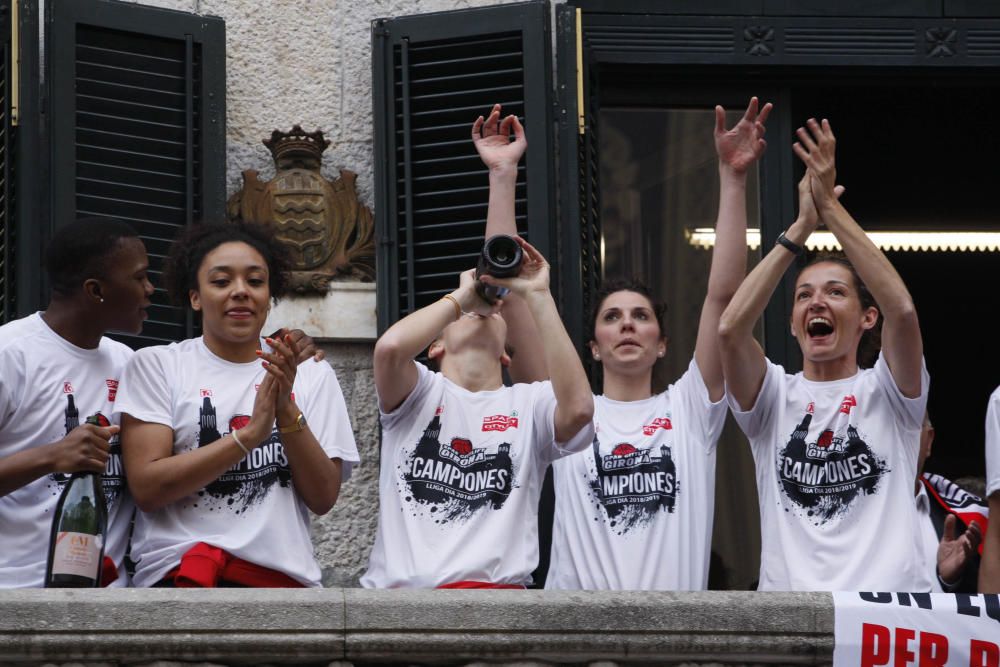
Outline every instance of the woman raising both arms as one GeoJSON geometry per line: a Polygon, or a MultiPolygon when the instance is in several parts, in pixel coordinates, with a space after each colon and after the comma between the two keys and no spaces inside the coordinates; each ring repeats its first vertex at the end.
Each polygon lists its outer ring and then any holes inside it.
{"type": "Polygon", "coordinates": [[[913,302],[896,270],[837,199],[842,189],[835,185],[835,139],[829,122],[810,119],[793,148],[808,170],[800,185],[800,215],[769,253],[746,278],[722,316],[719,333],[728,398],[736,420],[749,439],[757,470],[762,540],[760,590],[885,590],[925,591],[931,589],[918,553],[913,516],[913,481],[916,475],[920,431],[930,382],[923,361],[921,332],[913,302]],[[824,223],[840,242],[846,256],[818,257],[797,275],[790,328],[802,351],[804,371],[793,375],[766,359],[752,332],[776,286],[820,221],[824,223]],[[859,369],[868,340],[876,336],[880,314],[883,319],[881,351],[872,369],[859,369]]]}

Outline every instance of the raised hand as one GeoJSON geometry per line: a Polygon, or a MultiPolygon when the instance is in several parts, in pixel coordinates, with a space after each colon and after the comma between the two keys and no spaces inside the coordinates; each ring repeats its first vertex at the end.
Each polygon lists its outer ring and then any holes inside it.
{"type": "Polygon", "coordinates": [[[265,338],[265,342],[272,348],[270,352],[259,351],[258,355],[262,360],[263,365],[269,376],[273,377],[277,385],[275,409],[280,412],[291,403],[291,394],[297,372],[298,360],[300,353],[298,345],[294,337],[290,333],[282,337],[272,338],[265,338]]]}
{"type": "Polygon", "coordinates": [[[297,358],[297,362],[300,364],[311,359],[321,362],[325,357],[325,351],[318,347],[313,338],[300,329],[289,329],[282,327],[269,336],[276,339],[282,338],[286,335],[290,335],[298,346],[299,350],[297,358]]]}
{"type": "MultiPolygon", "coordinates": [[[[798,198],[799,208],[798,219],[805,224],[809,232],[811,232],[818,228],[820,223],[819,217],[813,197],[813,193],[811,185],[812,175],[808,170],[798,184],[798,198]]],[[[834,195],[838,200],[845,190],[843,186],[838,185],[834,187],[834,195]]]]}
{"type": "Polygon", "coordinates": [[[115,425],[104,427],[88,424],[83,424],[74,428],[62,439],[50,445],[53,458],[53,471],[63,473],[86,471],[97,473],[103,473],[106,467],[110,449],[109,439],[119,432],[119,426],[115,425]]]}
{"type": "Polygon", "coordinates": [[[835,202],[836,167],[835,160],[836,140],[828,120],[823,119],[821,124],[811,117],[807,122],[807,128],[799,127],[796,133],[800,141],[793,144],[793,150],[807,167],[807,173],[811,173],[811,189],[816,206],[820,208],[835,202]]]}
{"type": "Polygon", "coordinates": [[[719,105],[715,107],[716,122],[714,135],[716,149],[720,162],[740,174],[745,173],[748,168],[761,157],[766,147],[766,142],[763,138],[766,129],[764,125],[773,105],[767,102],[758,112],[759,101],[757,97],[752,97],[743,116],[733,128],[725,130],[725,109],[719,105]]]}
{"type": "Polygon", "coordinates": [[[950,584],[957,583],[962,577],[966,564],[978,548],[982,538],[981,528],[977,522],[972,521],[965,532],[959,537],[955,538],[956,516],[950,513],[945,520],[943,534],[938,548],[937,559],[938,574],[943,581],[950,584]]]}
{"type": "Polygon", "coordinates": [[[252,449],[262,444],[268,440],[274,428],[278,390],[278,384],[273,375],[268,372],[258,386],[249,423],[240,430],[240,437],[245,446],[252,449]],[[246,438],[242,435],[246,431],[246,438]]]}
{"type": "Polygon", "coordinates": [[[458,290],[454,293],[459,302],[464,315],[477,315],[483,317],[487,317],[500,311],[503,303],[502,298],[491,305],[479,296],[475,288],[476,279],[474,268],[460,273],[460,284],[458,290]]]}
{"type": "Polygon", "coordinates": [[[491,170],[515,169],[527,146],[524,129],[517,117],[510,114],[501,120],[501,104],[495,104],[487,118],[479,116],[472,126],[471,136],[477,151],[485,165],[491,170]],[[514,141],[509,140],[513,129],[514,141]]]}

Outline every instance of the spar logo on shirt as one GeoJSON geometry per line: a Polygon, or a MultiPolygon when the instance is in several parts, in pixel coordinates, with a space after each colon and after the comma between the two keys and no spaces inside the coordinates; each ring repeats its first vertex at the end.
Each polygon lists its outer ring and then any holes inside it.
{"type": "Polygon", "coordinates": [[[494,431],[501,432],[505,431],[509,428],[517,428],[519,422],[516,411],[509,416],[505,415],[496,415],[485,417],[482,426],[482,431],[487,432],[494,431]]]}
{"type": "Polygon", "coordinates": [[[613,447],[610,454],[602,455],[599,439],[595,436],[592,446],[592,452],[596,465],[596,478],[590,480],[591,490],[605,513],[610,526],[620,535],[647,524],[661,511],[674,512],[679,486],[670,447],[665,444],[653,445],[643,449],[627,442],[620,443],[613,447]]]}
{"type": "MultiPolygon", "coordinates": [[[[273,428],[264,443],[243,442],[251,452],[198,493],[201,502],[207,501],[210,511],[225,509],[241,514],[255,504],[263,500],[276,483],[281,487],[288,487],[291,483],[291,471],[277,430],[273,428]]],[[[216,409],[211,400],[213,393],[209,390],[201,390],[202,405],[199,411],[199,424],[198,447],[205,446],[245,427],[251,419],[248,415],[238,414],[231,416],[227,422],[225,435],[219,431],[216,409]]],[[[242,439],[247,437],[244,432],[242,439]]]]}
{"type": "MultiPolygon", "coordinates": [[[[787,444],[778,454],[777,473],[780,486],[786,497],[803,511],[815,525],[822,525],[836,517],[845,515],[861,496],[878,493],[880,479],[890,471],[885,461],[876,456],[860,434],[857,427],[844,420],[834,428],[821,430],[814,440],[809,437],[809,428],[814,415],[806,411],[801,421],[794,429],[787,444]]],[[[847,396],[838,413],[848,414],[856,404],[853,396],[847,396]]]]}
{"type": "Polygon", "coordinates": [[[514,473],[509,443],[500,443],[494,453],[485,447],[476,447],[470,438],[455,437],[444,443],[439,441],[441,427],[439,410],[425,429],[415,449],[408,458],[400,473],[407,492],[405,501],[412,504],[418,512],[427,509],[436,515],[435,523],[467,520],[480,510],[501,510],[515,485],[514,473]]]}
{"type": "Polygon", "coordinates": [[[653,419],[650,423],[643,426],[643,434],[647,436],[651,436],[659,429],[672,430],[672,423],[670,417],[666,416],[667,417],[657,418],[653,419]]]}

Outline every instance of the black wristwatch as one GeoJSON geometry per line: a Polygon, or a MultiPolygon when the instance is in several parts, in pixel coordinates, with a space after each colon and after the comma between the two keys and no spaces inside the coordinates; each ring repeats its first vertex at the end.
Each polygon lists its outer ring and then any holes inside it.
{"type": "Polygon", "coordinates": [[[780,245],[782,246],[791,252],[796,256],[802,255],[804,251],[804,247],[799,245],[788,239],[783,230],[777,238],[775,245],[780,245]]]}

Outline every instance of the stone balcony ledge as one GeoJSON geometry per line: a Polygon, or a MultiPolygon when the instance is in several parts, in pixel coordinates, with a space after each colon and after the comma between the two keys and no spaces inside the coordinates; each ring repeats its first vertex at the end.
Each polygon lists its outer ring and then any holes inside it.
{"type": "Polygon", "coordinates": [[[358,664],[467,664],[471,662],[607,664],[725,663],[734,664],[831,664],[833,651],[834,611],[830,593],[688,592],[418,591],[225,589],[205,590],[138,589],[116,590],[35,590],[0,590],[0,664],[98,663],[108,665],[189,661],[225,664],[353,663],[358,664]]]}

